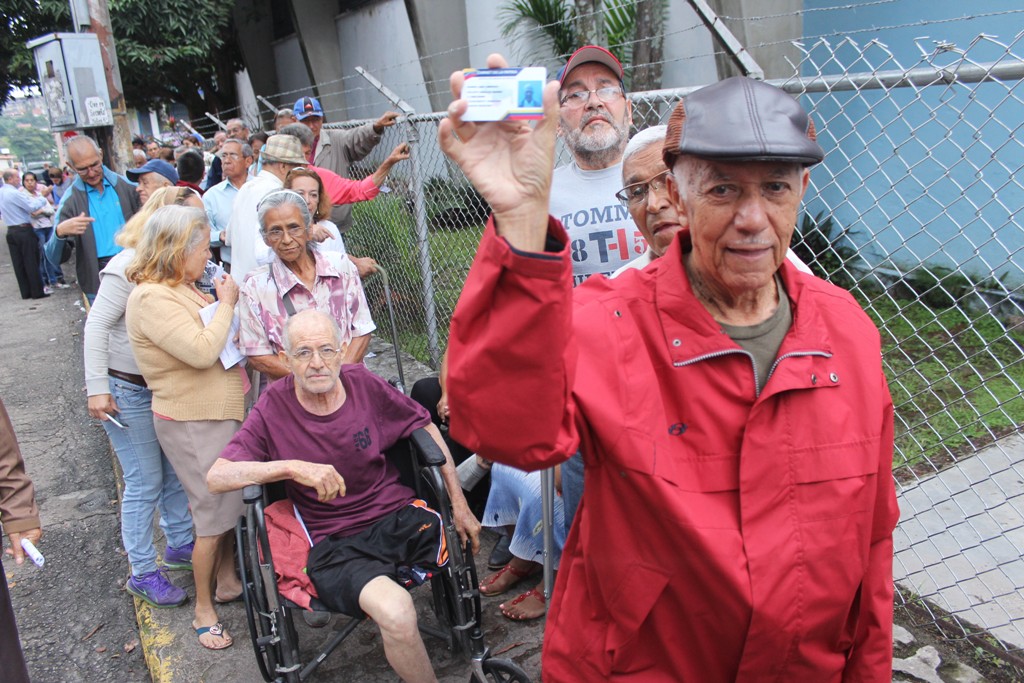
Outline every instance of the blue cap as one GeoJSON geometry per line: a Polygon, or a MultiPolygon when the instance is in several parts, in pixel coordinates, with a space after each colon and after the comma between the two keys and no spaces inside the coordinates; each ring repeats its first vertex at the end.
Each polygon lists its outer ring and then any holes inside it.
{"type": "Polygon", "coordinates": [[[156,173],[164,177],[175,185],[179,182],[179,177],[174,167],[167,162],[161,159],[150,159],[142,166],[138,168],[126,171],[127,177],[134,182],[138,182],[139,178],[146,173],[156,173]]]}
{"type": "Polygon", "coordinates": [[[312,116],[323,117],[323,110],[319,102],[316,98],[308,97],[302,97],[294,103],[293,112],[296,118],[300,121],[312,116]]]}

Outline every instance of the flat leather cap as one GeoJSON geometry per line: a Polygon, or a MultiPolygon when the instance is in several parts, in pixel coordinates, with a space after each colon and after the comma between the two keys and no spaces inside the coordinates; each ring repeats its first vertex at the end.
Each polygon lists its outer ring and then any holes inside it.
{"type": "Polygon", "coordinates": [[[781,161],[812,165],[823,160],[824,152],[817,142],[813,123],[805,110],[793,97],[777,87],[747,77],[733,77],[705,87],[689,94],[677,105],[670,118],[663,153],[664,162],[671,170],[678,155],[686,155],[726,161],[781,161]]]}

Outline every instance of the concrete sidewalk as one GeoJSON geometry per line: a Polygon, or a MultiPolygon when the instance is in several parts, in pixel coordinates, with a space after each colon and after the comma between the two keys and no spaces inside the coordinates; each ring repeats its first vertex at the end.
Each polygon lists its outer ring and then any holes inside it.
{"type": "Polygon", "coordinates": [[[1013,649],[1024,649],[1024,481],[1024,437],[1015,433],[942,471],[901,489],[899,495],[901,519],[894,535],[895,556],[894,575],[899,585],[923,596],[960,620],[965,632],[974,634],[982,628],[1013,649]]]}

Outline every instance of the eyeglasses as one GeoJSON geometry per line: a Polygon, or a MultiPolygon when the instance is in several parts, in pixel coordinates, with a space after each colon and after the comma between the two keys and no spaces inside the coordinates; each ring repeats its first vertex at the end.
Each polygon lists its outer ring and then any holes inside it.
{"type": "MultiPolygon", "coordinates": [[[[280,228],[275,227],[261,232],[267,241],[276,243],[284,237],[285,230],[280,228]]],[[[289,236],[295,239],[305,235],[307,228],[302,225],[293,225],[286,230],[289,236]]]]}
{"type": "Polygon", "coordinates": [[[317,355],[325,362],[329,362],[339,354],[341,350],[331,347],[322,347],[318,349],[300,348],[291,354],[292,358],[302,363],[306,363],[312,360],[313,356],[317,355]]]}
{"type": "Polygon", "coordinates": [[[61,180],[63,176],[60,174],[56,175],[50,174],[49,177],[52,180],[61,180]]]}
{"type": "Polygon", "coordinates": [[[670,171],[666,169],[649,180],[628,185],[616,193],[615,195],[622,205],[627,207],[641,205],[647,201],[650,191],[659,192],[667,186],[667,178],[670,171]]]}
{"type": "Polygon", "coordinates": [[[81,176],[85,176],[91,171],[101,168],[102,164],[102,160],[97,160],[97,161],[85,167],[81,168],[75,167],[75,171],[81,176]]]}
{"type": "Polygon", "coordinates": [[[582,90],[571,92],[561,98],[560,103],[563,106],[572,109],[580,108],[586,105],[590,98],[591,94],[596,94],[599,100],[603,103],[607,104],[615,102],[625,96],[620,86],[607,86],[594,90],[582,90]]]}
{"type": "Polygon", "coordinates": [[[243,158],[243,155],[239,153],[227,152],[222,152],[218,155],[223,159],[228,159],[226,160],[235,159],[239,159],[243,158]]]}

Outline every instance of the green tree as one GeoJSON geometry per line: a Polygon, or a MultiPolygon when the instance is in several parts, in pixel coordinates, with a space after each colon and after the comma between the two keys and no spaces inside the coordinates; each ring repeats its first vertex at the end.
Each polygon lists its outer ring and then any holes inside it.
{"type": "Polygon", "coordinates": [[[27,162],[53,160],[57,158],[53,134],[48,131],[48,120],[44,117],[29,116],[7,116],[0,117],[0,148],[9,148],[12,154],[27,162]]]}
{"type": "Polygon", "coordinates": [[[60,0],[4,0],[0,5],[0,105],[7,101],[13,88],[26,87],[38,84],[32,52],[25,47],[26,41],[56,30],[67,30],[70,25],[70,12],[68,3],[60,0]]]}
{"type": "MultiPolygon", "coordinates": [[[[146,107],[169,101],[183,101],[194,118],[206,111],[215,111],[235,103],[234,74],[242,65],[232,20],[232,3],[221,0],[192,0],[186,3],[175,0],[109,0],[109,8],[126,102],[131,106],[146,107]]],[[[70,16],[67,3],[60,0],[4,0],[0,9],[0,18],[9,30],[0,36],[0,102],[6,101],[12,87],[35,84],[37,79],[31,52],[23,46],[26,40],[51,32],[70,30],[70,16]]]]}
{"type": "Polygon", "coordinates": [[[109,0],[112,26],[115,37],[126,101],[135,106],[149,106],[168,101],[180,101],[188,107],[192,118],[197,118],[205,111],[215,111],[235,103],[234,73],[242,68],[241,55],[234,37],[231,2],[220,0],[191,0],[187,3],[174,0],[109,0]]]}
{"type": "Polygon", "coordinates": [[[668,5],[665,0],[507,0],[499,10],[502,34],[521,46],[532,37],[542,46],[538,53],[521,48],[519,57],[527,61],[539,61],[549,58],[566,59],[579,47],[586,44],[604,45],[626,66],[626,83],[628,88],[635,91],[661,88],[664,16],[668,5]]]}

